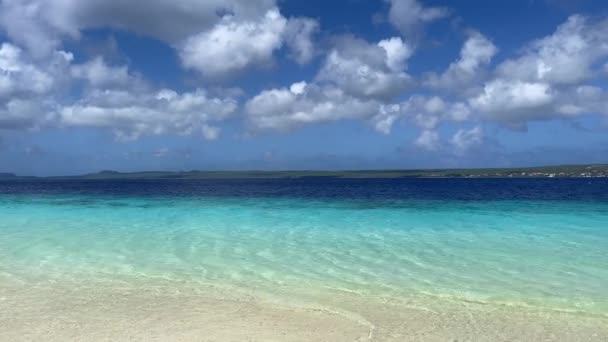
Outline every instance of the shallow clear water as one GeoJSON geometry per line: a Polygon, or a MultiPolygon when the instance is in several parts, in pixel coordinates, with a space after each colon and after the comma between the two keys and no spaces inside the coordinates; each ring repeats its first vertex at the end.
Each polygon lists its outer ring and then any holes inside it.
{"type": "Polygon", "coordinates": [[[0,277],[31,283],[77,279],[81,281],[105,281],[116,279],[145,283],[146,279],[165,279],[177,283],[228,285],[267,291],[321,291],[335,289],[373,296],[402,296],[422,294],[468,300],[608,314],[608,180],[317,180],[293,181],[156,181],[38,182],[0,183],[0,277]]]}

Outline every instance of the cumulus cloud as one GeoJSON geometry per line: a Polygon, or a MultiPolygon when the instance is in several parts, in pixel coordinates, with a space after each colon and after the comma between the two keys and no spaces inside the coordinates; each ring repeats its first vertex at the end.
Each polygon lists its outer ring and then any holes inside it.
{"type": "Polygon", "coordinates": [[[456,149],[457,153],[463,153],[473,147],[482,143],[484,136],[483,130],[480,126],[476,126],[468,130],[464,129],[460,129],[454,134],[450,140],[450,142],[456,149]]]}
{"type": "Polygon", "coordinates": [[[408,37],[418,34],[420,29],[426,24],[448,16],[450,11],[444,7],[425,7],[416,0],[385,0],[390,4],[389,15],[388,15],[390,23],[404,35],[408,37]]]}
{"type": "Polygon", "coordinates": [[[568,18],[566,22],[558,27],[556,31],[551,35],[533,42],[527,46],[524,53],[518,58],[507,60],[498,67],[498,74],[502,77],[508,79],[515,79],[528,82],[545,82],[551,84],[573,84],[582,82],[593,76],[592,68],[599,62],[608,58],[608,18],[596,22],[582,16],[575,15],[568,18]]]}
{"type": "Polygon", "coordinates": [[[452,91],[461,91],[472,85],[475,85],[482,75],[483,67],[490,63],[491,59],[498,51],[497,47],[486,37],[480,33],[476,32],[470,33],[461,50],[459,59],[449,65],[448,69],[442,74],[431,73],[426,81],[426,85],[432,87],[446,89],[452,91]]]}
{"type": "Polygon", "coordinates": [[[317,21],[309,18],[295,18],[289,20],[285,32],[285,43],[289,46],[291,51],[290,56],[299,64],[305,64],[311,61],[317,53],[313,43],[313,36],[319,32],[320,26],[317,21]]]}
{"type": "Polygon", "coordinates": [[[485,136],[481,126],[476,126],[469,129],[459,129],[448,141],[449,145],[443,147],[439,133],[433,129],[423,129],[413,143],[420,148],[429,151],[437,151],[441,150],[450,154],[459,155],[464,155],[472,149],[483,144],[485,136]]]}
{"type": "Polygon", "coordinates": [[[423,149],[430,151],[437,151],[440,147],[440,140],[439,135],[436,131],[432,130],[423,130],[419,136],[415,139],[415,145],[423,149]]]}
{"type": "Polygon", "coordinates": [[[232,16],[228,15],[223,18],[221,22],[212,29],[190,37],[185,41],[180,49],[180,56],[185,66],[196,70],[207,76],[216,77],[237,72],[253,65],[258,65],[269,63],[273,56],[273,52],[281,47],[283,34],[288,21],[281,15],[277,8],[272,8],[258,21],[238,21],[232,16]]]}
{"type": "Polygon", "coordinates": [[[392,127],[394,123],[400,120],[405,120],[413,123],[418,127],[424,130],[433,130],[443,121],[451,121],[458,122],[467,120],[471,116],[471,111],[468,105],[462,102],[449,102],[437,96],[431,96],[413,95],[406,100],[399,103],[382,106],[378,114],[371,118],[375,128],[379,131],[386,134],[390,133],[392,127]]]}
{"type": "Polygon", "coordinates": [[[286,131],[306,124],[343,119],[367,119],[378,112],[379,105],[378,101],[354,98],[339,88],[299,82],[294,84],[289,88],[277,88],[263,91],[248,101],[245,106],[249,121],[253,128],[259,130],[275,130],[286,131]]]}
{"type": "Polygon", "coordinates": [[[171,133],[187,135],[199,132],[207,139],[216,139],[220,131],[212,124],[225,119],[235,112],[237,106],[234,100],[209,97],[205,91],[200,89],[192,92],[178,93],[172,90],[164,89],[157,92],[147,92],[137,93],[132,91],[114,90],[93,91],[76,103],[62,107],[59,111],[60,123],[65,126],[94,127],[111,129],[119,140],[126,141],[136,139],[143,135],[155,135],[171,133]]]}
{"type": "Polygon", "coordinates": [[[39,58],[44,57],[52,53],[60,43],[60,34],[68,34],[77,35],[78,31],[71,29],[67,23],[61,23],[65,16],[59,16],[54,18],[51,10],[55,5],[59,5],[58,1],[53,2],[33,1],[5,0],[0,3],[0,26],[5,32],[10,39],[18,44],[26,47],[33,56],[39,58]]]}
{"type": "Polygon", "coordinates": [[[344,37],[338,40],[336,47],[330,51],[322,68],[317,76],[318,81],[332,83],[354,97],[377,99],[388,99],[397,95],[410,83],[410,77],[404,70],[407,58],[411,55],[410,49],[399,37],[381,41],[377,44],[371,44],[363,40],[350,37],[344,37]]]}
{"type": "Polygon", "coordinates": [[[116,0],[90,0],[86,1],[66,0],[5,0],[0,3],[0,24],[11,39],[25,46],[37,55],[43,55],[52,51],[57,47],[64,36],[78,38],[82,29],[109,27],[131,31],[163,40],[171,44],[181,41],[190,36],[211,28],[227,13],[246,20],[259,17],[275,6],[275,0],[182,0],[178,1],[164,0],[150,0],[143,6],[140,2],[116,0]]]}
{"type": "Polygon", "coordinates": [[[608,113],[608,90],[596,86],[586,85],[573,87],[568,90],[561,93],[559,98],[555,102],[555,107],[557,112],[565,117],[573,117],[587,113],[597,113],[607,115],[608,113]]]}
{"type": "Polygon", "coordinates": [[[386,55],[386,64],[390,70],[397,72],[402,71],[406,69],[406,61],[410,58],[413,53],[412,48],[404,43],[402,39],[398,37],[393,37],[393,38],[382,40],[378,43],[378,46],[385,50],[386,55]]]}
{"type": "Polygon", "coordinates": [[[78,39],[83,30],[109,27],[136,33],[162,40],[177,50],[185,67],[200,71],[203,75],[214,77],[225,76],[253,66],[257,66],[271,62],[273,53],[287,43],[293,57],[298,63],[307,63],[315,54],[312,37],[318,29],[318,24],[314,19],[300,18],[287,19],[281,15],[274,0],[211,0],[207,1],[187,0],[174,1],[166,0],[150,0],[143,6],[139,2],[116,0],[91,0],[85,1],[63,0],[5,0],[0,3],[0,26],[11,40],[26,48],[37,59],[45,58],[58,48],[66,37],[78,39]]]}
{"type": "Polygon", "coordinates": [[[527,45],[519,56],[506,60],[497,67],[495,77],[485,83],[480,91],[469,98],[468,105],[482,117],[520,127],[530,121],[572,117],[589,113],[604,113],[605,101],[600,100],[599,93],[603,92],[602,88],[593,87],[585,84],[598,75],[602,64],[608,56],[608,19],[594,20],[577,15],[568,18],[566,22],[559,26],[553,34],[534,41],[527,45]]]}
{"type": "Polygon", "coordinates": [[[509,112],[511,117],[517,114],[523,114],[525,115],[537,112],[540,109],[546,108],[553,100],[555,96],[550,86],[545,83],[526,82],[518,80],[513,81],[500,79],[496,79],[486,84],[481,94],[471,99],[469,104],[476,110],[500,120],[503,113],[509,112]]]}
{"type": "MultiPolygon", "coordinates": [[[[133,140],[143,135],[173,133],[178,134],[201,134],[205,139],[214,140],[221,134],[217,123],[237,111],[237,101],[231,96],[210,96],[207,91],[200,89],[178,93],[172,90],[155,88],[123,65],[110,65],[102,56],[74,65],[72,54],[58,49],[66,37],[78,39],[82,30],[99,27],[112,27],[152,36],[175,46],[204,32],[217,33],[234,23],[237,33],[228,39],[239,38],[238,33],[243,30],[258,41],[267,35],[282,34],[282,28],[258,32],[260,28],[254,26],[262,18],[278,21],[284,27],[286,19],[279,14],[274,1],[177,1],[154,0],[142,6],[133,2],[116,1],[26,0],[8,0],[0,2],[0,26],[13,43],[0,44],[0,129],[24,129],[52,125],[68,127],[96,127],[112,130],[120,140],[133,140]],[[77,89],[80,97],[76,102],[68,95],[71,89],[77,89]],[[254,27],[242,29],[252,22],[254,27]],[[74,83],[80,79],[85,83],[74,83]]],[[[246,67],[267,57],[264,53],[248,50],[238,43],[234,50],[244,52],[246,61],[236,60],[246,67]]],[[[209,50],[221,51],[218,56],[221,60],[232,60],[233,55],[222,55],[222,41],[213,41],[209,50]]]]}
{"type": "Polygon", "coordinates": [[[43,63],[35,63],[27,53],[20,48],[10,43],[1,43],[0,48],[0,128],[11,129],[23,129],[39,127],[52,121],[53,115],[54,102],[51,97],[57,89],[62,87],[66,80],[65,70],[73,58],[71,54],[58,50],[43,63]]]}
{"type": "Polygon", "coordinates": [[[297,64],[307,64],[317,54],[313,41],[313,36],[319,31],[319,24],[316,20],[308,18],[285,18],[276,6],[266,10],[264,15],[247,19],[231,14],[224,15],[216,25],[209,29],[190,36],[176,45],[182,62],[185,67],[193,69],[210,78],[220,78],[233,75],[246,69],[254,67],[266,66],[272,64],[275,52],[285,46],[289,49],[289,55],[297,64]]]}
{"type": "Polygon", "coordinates": [[[52,75],[35,65],[27,61],[27,59],[20,48],[9,43],[3,43],[0,46],[0,99],[7,98],[29,93],[38,94],[42,94],[50,91],[54,84],[54,79],[52,75]]]}
{"type": "Polygon", "coordinates": [[[72,55],[62,51],[55,51],[50,59],[43,63],[36,63],[31,60],[27,52],[11,44],[5,43],[0,46],[0,128],[9,129],[25,129],[51,125],[58,125],[66,127],[98,127],[112,130],[119,140],[133,140],[143,135],[173,133],[178,134],[192,134],[198,132],[206,139],[216,139],[219,135],[219,128],[214,125],[237,111],[237,101],[230,97],[210,97],[205,90],[199,89],[189,92],[178,93],[169,89],[156,90],[151,86],[131,73],[126,66],[109,66],[100,56],[80,64],[72,65],[72,55]],[[81,89],[82,96],[75,102],[60,95],[64,90],[72,86],[71,80],[82,79],[86,81],[87,86],[81,89]]]}
{"type": "MultiPolygon", "coordinates": [[[[103,0],[2,0],[0,4],[0,29],[8,41],[0,44],[0,129],[28,129],[52,125],[68,127],[96,127],[113,131],[119,140],[132,140],[144,135],[167,134],[196,134],[212,141],[221,135],[220,122],[239,112],[237,99],[243,95],[228,89],[216,92],[197,87],[179,92],[153,85],[125,65],[117,65],[100,56],[76,63],[71,53],[61,50],[66,38],[75,41],[88,29],[112,28],[159,39],[174,48],[183,66],[203,75],[206,82],[239,75],[244,71],[271,65],[278,56],[286,56],[300,65],[321,56],[314,43],[321,28],[318,21],[310,18],[284,17],[275,0],[179,0],[149,0],[145,6],[133,1],[103,0]]],[[[339,120],[363,120],[382,134],[389,134],[397,123],[411,124],[422,131],[414,144],[428,150],[439,150],[442,141],[438,130],[444,122],[474,121],[475,128],[461,130],[442,140],[457,151],[467,151],[485,140],[480,123],[485,120],[516,126],[535,120],[572,118],[591,113],[608,114],[608,94],[604,83],[608,62],[608,20],[573,15],[551,34],[531,42],[495,67],[491,63],[499,49],[491,39],[476,31],[469,32],[457,58],[442,72],[427,74],[417,83],[407,66],[414,51],[415,38],[424,25],[450,15],[445,7],[425,7],[417,0],[385,0],[390,4],[389,20],[403,35],[376,41],[368,41],[351,36],[342,36],[331,40],[317,73],[304,82],[268,87],[244,101],[243,112],[250,129],[285,131],[309,124],[339,120]],[[421,84],[422,88],[411,92],[414,84],[421,84]]]]}
{"type": "Polygon", "coordinates": [[[401,117],[400,112],[401,108],[399,104],[390,104],[388,105],[381,105],[377,114],[372,117],[371,120],[373,126],[377,131],[386,135],[390,134],[393,126],[396,121],[401,117]]]}
{"type": "Polygon", "coordinates": [[[92,85],[98,87],[104,87],[116,85],[117,86],[123,86],[132,81],[133,77],[129,74],[127,66],[119,66],[115,67],[107,65],[103,58],[98,56],[98,57],[79,65],[73,65],[71,68],[71,73],[74,78],[78,78],[86,80],[92,85]]]}
{"type": "Polygon", "coordinates": [[[53,105],[47,101],[44,101],[36,98],[26,99],[14,98],[2,103],[0,101],[0,129],[22,129],[39,128],[54,121],[55,117],[53,110],[53,105]]]}
{"type": "Polygon", "coordinates": [[[387,105],[390,99],[400,94],[409,83],[410,78],[405,71],[407,59],[411,56],[412,50],[401,38],[395,37],[381,41],[375,44],[349,36],[339,38],[327,56],[319,72],[312,83],[296,82],[289,87],[264,90],[247,102],[245,106],[251,128],[258,130],[287,130],[307,124],[344,119],[357,119],[369,121],[378,131],[388,134],[397,115],[387,105]]]}

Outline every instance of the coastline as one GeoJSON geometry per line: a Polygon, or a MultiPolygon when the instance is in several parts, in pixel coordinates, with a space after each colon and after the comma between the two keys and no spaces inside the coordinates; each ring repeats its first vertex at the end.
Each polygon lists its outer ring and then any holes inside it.
{"type": "Polygon", "coordinates": [[[181,171],[157,170],[124,172],[112,170],[107,170],[84,174],[44,176],[20,175],[8,172],[0,172],[0,181],[47,181],[70,180],[227,180],[236,180],[255,179],[262,180],[283,179],[292,180],[316,178],[335,179],[388,179],[411,178],[480,178],[484,179],[503,178],[608,178],[608,164],[574,164],[572,165],[556,165],[534,166],[491,168],[395,169],[347,169],[325,170],[320,169],[288,170],[198,170],[181,171]]]}
{"type": "Polygon", "coordinates": [[[59,282],[30,285],[4,282],[0,290],[0,327],[0,340],[36,340],[55,341],[76,340],[99,341],[305,341],[502,341],[604,341],[608,339],[608,317],[528,308],[486,304],[437,298],[412,297],[408,298],[376,298],[331,290],[318,292],[313,296],[293,296],[289,298],[271,298],[252,289],[225,288],[211,285],[193,287],[189,285],[165,281],[141,283],[96,283],[82,280],[77,282],[59,282]]]}

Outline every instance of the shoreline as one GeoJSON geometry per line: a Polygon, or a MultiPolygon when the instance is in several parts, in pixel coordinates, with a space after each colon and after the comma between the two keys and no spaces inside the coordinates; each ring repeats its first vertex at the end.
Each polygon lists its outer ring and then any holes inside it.
{"type": "Polygon", "coordinates": [[[608,164],[578,164],[495,167],[471,168],[410,168],[366,169],[304,169],[264,170],[260,169],[238,170],[153,170],[127,171],[105,170],[89,173],[81,174],[41,176],[27,175],[20,175],[10,172],[0,172],[0,180],[83,180],[180,180],[210,180],[233,179],[237,180],[268,179],[306,179],[313,178],[346,179],[366,179],[433,178],[608,178],[608,164]]]}
{"type": "Polygon", "coordinates": [[[155,339],[165,341],[276,341],[461,341],[608,341],[608,317],[433,298],[371,298],[328,290],[313,296],[292,297],[287,300],[271,298],[251,292],[212,286],[189,287],[169,282],[152,284],[57,282],[43,286],[22,284],[0,286],[0,327],[0,340],[35,340],[56,341],[75,340],[100,341],[141,341],[155,339]]]}

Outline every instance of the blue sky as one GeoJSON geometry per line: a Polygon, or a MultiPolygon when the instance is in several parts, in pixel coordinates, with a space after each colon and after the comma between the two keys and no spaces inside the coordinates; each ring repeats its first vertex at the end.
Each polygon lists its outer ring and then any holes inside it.
{"type": "Polygon", "coordinates": [[[551,164],[608,162],[608,5],[602,1],[535,0],[501,1],[363,0],[309,1],[281,0],[150,0],[143,8],[140,3],[114,0],[0,0],[0,171],[32,175],[76,174],[109,169],[122,171],[214,169],[344,169],[517,166],[551,164]]]}

